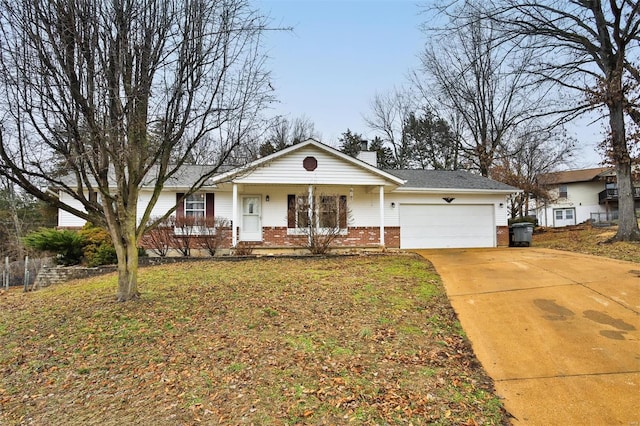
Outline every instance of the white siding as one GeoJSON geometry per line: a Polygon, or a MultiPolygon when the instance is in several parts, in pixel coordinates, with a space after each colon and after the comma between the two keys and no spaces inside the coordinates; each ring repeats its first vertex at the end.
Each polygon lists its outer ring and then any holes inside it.
{"type": "MultiPolygon", "coordinates": [[[[152,210],[151,214],[151,218],[159,217],[163,215],[176,205],[176,192],[167,192],[161,193],[152,210]]],[[[59,210],[58,217],[58,226],[63,227],[82,227],[86,221],[62,210],[59,210]]],[[[141,221],[145,209],[153,193],[149,190],[141,190],[139,196],[137,215],[137,223],[141,221]]],[[[62,201],[72,206],[84,211],[83,205],[66,194],[60,195],[62,201]]],[[[216,193],[215,206],[216,215],[218,215],[218,196],[216,193]]],[[[231,216],[231,208],[229,207],[228,218],[231,216]]],[[[231,196],[229,193],[229,206],[231,202],[231,196]]],[[[224,206],[224,201],[220,205],[224,206]]]]}
{"type": "MultiPolygon", "coordinates": [[[[58,227],[80,227],[85,224],[85,220],[63,210],[59,209],[58,214],[58,227]]],[[[59,197],[61,201],[79,210],[84,211],[85,210],[81,203],[64,193],[60,193],[59,197]]]]}
{"type": "Polygon", "coordinates": [[[235,180],[238,183],[250,184],[254,183],[265,184],[324,184],[375,185],[389,184],[384,178],[362,167],[349,163],[344,160],[325,151],[320,150],[312,146],[308,146],[283,157],[279,157],[270,162],[260,166],[246,175],[235,180]],[[306,171],[303,166],[303,160],[309,156],[316,158],[318,165],[314,171],[306,171]]]}
{"type": "Polygon", "coordinates": [[[575,208],[576,224],[584,222],[590,219],[592,213],[605,213],[606,209],[604,205],[599,205],[598,200],[598,193],[604,190],[604,183],[600,181],[594,182],[580,182],[567,184],[567,198],[558,198],[558,187],[549,190],[551,198],[556,200],[546,205],[539,206],[536,210],[536,214],[539,225],[554,227],[554,209],[560,209],[575,208]]]}
{"type": "MultiPolygon", "coordinates": [[[[167,211],[175,206],[176,200],[176,196],[174,192],[165,192],[161,193],[152,210],[151,215],[151,219],[164,215],[167,211]]],[[[152,192],[142,190],[139,195],[139,201],[137,215],[137,222],[139,223],[146,207],[151,197],[152,192]]]]}
{"type": "Polygon", "coordinates": [[[508,214],[506,204],[507,196],[498,194],[494,195],[486,195],[480,194],[476,195],[470,194],[419,194],[393,193],[393,192],[385,196],[385,226],[400,226],[399,204],[425,204],[444,205],[448,204],[442,198],[450,196],[455,198],[451,204],[475,205],[485,205],[489,204],[493,205],[494,210],[495,226],[508,226],[508,214]],[[390,207],[392,203],[395,203],[395,208],[390,207]]]}

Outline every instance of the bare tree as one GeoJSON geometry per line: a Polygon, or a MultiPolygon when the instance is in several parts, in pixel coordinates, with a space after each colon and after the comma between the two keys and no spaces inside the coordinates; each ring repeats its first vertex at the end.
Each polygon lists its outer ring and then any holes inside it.
{"type": "Polygon", "coordinates": [[[463,125],[461,150],[467,161],[484,176],[488,176],[490,170],[499,154],[519,125],[544,110],[544,101],[545,94],[526,71],[527,65],[535,59],[533,51],[520,50],[498,38],[499,34],[491,21],[476,13],[466,12],[470,15],[451,16],[447,28],[427,29],[431,41],[422,55],[422,73],[416,73],[415,81],[429,105],[434,105],[436,111],[449,110],[450,115],[459,119],[457,123],[463,125]]]}
{"type": "Polygon", "coordinates": [[[562,128],[552,129],[540,129],[533,126],[519,130],[508,152],[504,152],[500,155],[490,173],[492,178],[521,189],[523,192],[511,198],[509,208],[511,217],[515,217],[527,215],[529,210],[529,201],[532,197],[543,203],[549,199],[548,189],[536,180],[539,175],[549,173],[569,164],[574,154],[576,141],[572,138],[566,136],[562,128]]]}
{"type": "Polygon", "coordinates": [[[277,116],[272,121],[266,133],[266,140],[260,147],[260,155],[263,156],[276,152],[290,146],[311,138],[318,138],[319,136],[314,124],[309,118],[305,116],[297,117],[291,120],[281,116],[277,116]]]}
{"type": "Polygon", "coordinates": [[[268,95],[268,76],[263,69],[263,57],[260,53],[260,38],[265,29],[265,19],[250,7],[247,0],[178,1],[174,0],[133,0],[54,2],[47,0],[20,1],[0,0],[0,70],[5,100],[0,147],[0,173],[35,196],[90,222],[106,227],[110,232],[118,257],[118,301],[139,298],[137,286],[138,244],[147,228],[155,226],[149,219],[165,182],[177,173],[195,148],[207,144],[216,155],[209,167],[185,193],[185,197],[199,189],[239,147],[248,122],[255,118],[268,95]],[[138,222],[138,197],[141,186],[153,185],[152,194],[138,222]],[[66,202],[49,191],[52,186],[72,202],[66,202]]]}
{"type": "Polygon", "coordinates": [[[394,168],[405,169],[411,167],[411,150],[409,141],[405,132],[405,124],[409,118],[410,114],[415,111],[415,104],[410,92],[399,89],[394,89],[393,91],[382,94],[376,94],[371,103],[371,112],[369,116],[365,117],[365,121],[370,128],[382,139],[385,145],[390,146],[394,162],[394,168]]]}
{"type": "Polygon", "coordinates": [[[495,2],[494,7],[489,10],[488,17],[501,26],[505,38],[525,40],[530,52],[535,52],[538,59],[531,71],[547,81],[552,81],[561,87],[581,97],[582,102],[570,103],[565,113],[575,115],[594,108],[603,108],[608,119],[609,134],[607,151],[616,170],[619,198],[619,225],[615,240],[640,240],[640,231],[636,220],[632,181],[631,158],[625,123],[625,112],[631,113],[632,118],[640,123],[640,114],[635,114],[632,99],[636,85],[625,84],[625,71],[633,76],[638,53],[640,34],[640,5],[637,1],[613,0],[603,2],[599,0],[588,1],[576,0],[561,2],[549,0],[505,0],[495,2]]]}

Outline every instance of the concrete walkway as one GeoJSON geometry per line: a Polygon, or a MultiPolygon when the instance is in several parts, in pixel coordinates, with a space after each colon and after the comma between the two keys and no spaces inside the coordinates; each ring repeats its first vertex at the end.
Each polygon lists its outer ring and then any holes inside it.
{"type": "Polygon", "coordinates": [[[452,304],[478,358],[494,381],[498,395],[504,398],[505,407],[514,417],[514,425],[640,425],[640,264],[544,249],[527,248],[426,250],[418,252],[433,263],[442,278],[452,304]]]}

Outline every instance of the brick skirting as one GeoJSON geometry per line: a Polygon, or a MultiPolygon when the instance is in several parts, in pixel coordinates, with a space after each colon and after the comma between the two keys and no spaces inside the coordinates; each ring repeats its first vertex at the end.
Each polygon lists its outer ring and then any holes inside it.
{"type": "Polygon", "coordinates": [[[496,228],[497,242],[497,246],[500,247],[508,247],[509,245],[509,227],[507,226],[499,226],[497,227],[496,228]]]}
{"type": "MultiPolygon", "coordinates": [[[[380,247],[380,227],[349,227],[347,235],[339,235],[333,242],[332,247],[380,247]]],[[[308,237],[305,235],[289,235],[287,227],[263,227],[263,240],[255,243],[257,247],[270,247],[297,248],[306,246],[308,237]]],[[[400,248],[400,227],[385,227],[385,247],[390,248],[400,248]]],[[[230,242],[225,241],[225,248],[230,247],[230,242]]]]}

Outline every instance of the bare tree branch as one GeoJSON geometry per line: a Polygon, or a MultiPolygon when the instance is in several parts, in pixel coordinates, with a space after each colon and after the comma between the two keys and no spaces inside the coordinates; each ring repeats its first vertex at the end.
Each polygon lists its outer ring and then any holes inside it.
{"type": "Polygon", "coordinates": [[[240,149],[262,106],[271,97],[259,38],[268,28],[265,18],[252,9],[246,0],[179,1],[171,0],[136,0],[53,2],[45,0],[23,1],[0,0],[0,77],[5,98],[2,107],[2,138],[0,142],[0,172],[35,196],[75,215],[108,228],[118,255],[119,281],[118,300],[136,298],[137,245],[148,226],[155,226],[149,218],[165,183],[180,172],[196,150],[213,152],[209,166],[185,194],[194,193],[240,149]],[[138,199],[140,188],[152,185],[150,200],[138,221],[138,199]],[[66,197],[59,199],[51,192],[51,187],[66,197]],[[102,204],[89,196],[99,192],[102,204]]]}

